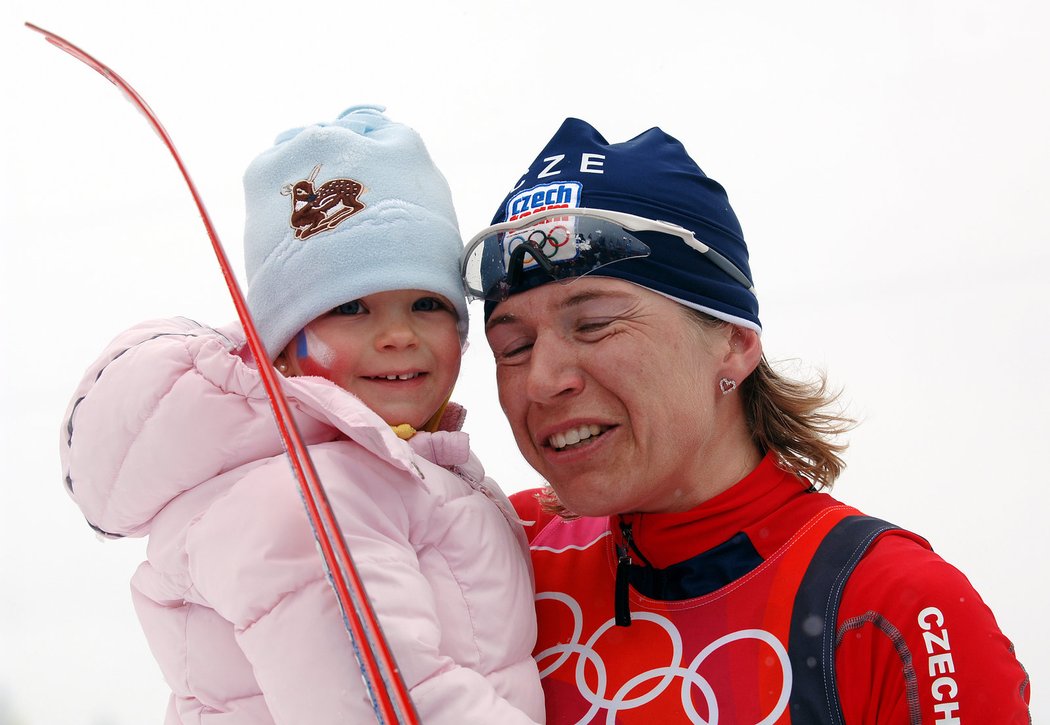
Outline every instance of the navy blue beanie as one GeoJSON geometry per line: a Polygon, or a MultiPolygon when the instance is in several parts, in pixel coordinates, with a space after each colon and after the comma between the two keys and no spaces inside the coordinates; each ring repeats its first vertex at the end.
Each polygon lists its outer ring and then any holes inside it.
{"type": "MultiPolygon", "coordinates": [[[[611,144],[593,127],[581,119],[567,118],[511,192],[505,197],[491,223],[496,224],[548,208],[554,204],[621,212],[675,224],[692,231],[700,241],[722,254],[751,280],[747,246],[739,223],[722,186],[704,173],[679,141],[655,126],[627,142],[611,144]]],[[[619,261],[601,268],[592,274],[633,282],[715,317],[762,332],[755,289],[747,289],[677,237],[658,232],[632,232],[652,249],[650,256],[619,261]]],[[[528,274],[516,293],[551,280],[539,271],[528,274]]],[[[485,312],[488,318],[496,304],[488,301],[485,312]]]]}

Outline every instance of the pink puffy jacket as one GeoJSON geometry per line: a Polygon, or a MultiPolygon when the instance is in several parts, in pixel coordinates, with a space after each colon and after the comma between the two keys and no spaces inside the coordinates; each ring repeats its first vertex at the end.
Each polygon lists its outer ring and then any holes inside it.
{"type": "MultiPolygon", "coordinates": [[[[238,354],[245,347],[239,325],[219,331],[178,319],[144,323],[117,337],[85,375],[68,410],[60,442],[67,487],[94,529],[111,536],[149,536],[147,558],[131,579],[135,605],[152,650],[172,691],[166,723],[290,723],[314,725],[375,722],[360,674],[277,431],[258,371],[238,354]]],[[[543,698],[532,654],[536,633],[526,541],[506,497],[485,475],[462,432],[420,433],[406,443],[353,396],[323,378],[293,378],[282,385],[423,723],[542,723],[543,698]]]]}

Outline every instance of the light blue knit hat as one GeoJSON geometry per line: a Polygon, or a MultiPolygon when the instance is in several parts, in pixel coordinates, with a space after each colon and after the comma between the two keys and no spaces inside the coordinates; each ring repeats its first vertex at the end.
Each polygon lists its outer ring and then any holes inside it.
{"type": "Polygon", "coordinates": [[[370,294],[400,289],[419,289],[444,295],[456,308],[461,340],[466,338],[468,316],[458,263],[463,245],[447,182],[432,161],[418,133],[385,117],[382,106],[360,105],[343,112],[335,121],[287,131],[249,165],[244,177],[246,204],[245,257],[248,285],[247,302],[269,358],[273,360],[306,324],[339,305],[370,294]]]}

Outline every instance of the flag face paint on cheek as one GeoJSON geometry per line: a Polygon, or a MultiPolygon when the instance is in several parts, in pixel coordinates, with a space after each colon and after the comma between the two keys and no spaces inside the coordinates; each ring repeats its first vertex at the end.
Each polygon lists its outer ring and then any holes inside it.
{"type": "Polygon", "coordinates": [[[332,379],[333,367],[335,356],[330,348],[316,335],[304,329],[296,336],[296,355],[303,375],[318,376],[332,379]]]}

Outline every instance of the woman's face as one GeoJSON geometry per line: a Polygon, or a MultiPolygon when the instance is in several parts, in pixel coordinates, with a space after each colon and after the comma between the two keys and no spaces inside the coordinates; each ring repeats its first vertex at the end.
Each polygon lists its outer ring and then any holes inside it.
{"type": "MultiPolygon", "coordinates": [[[[670,511],[690,509],[702,500],[699,491],[717,470],[733,463],[720,453],[739,442],[741,412],[738,395],[722,396],[718,382],[724,376],[742,379],[732,349],[733,328],[701,330],[680,305],[639,286],[613,278],[585,277],[568,284],[549,283],[501,302],[485,327],[495,359],[500,401],[524,457],[554,488],[565,507],[586,516],[635,511],[670,511]]],[[[733,473],[737,481],[747,470],[733,473]]]]}
{"type": "Polygon", "coordinates": [[[417,290],[397,290],[374,294],[346,303],[309,323],[278,357],[278,363],[286,363],[288,375],[313,375],[327,378],[357,396],[390,425],[407,423],[418,429],[440,408],[452,390],[460,368],[461,350],[456,313],[452,305],[440,295],[417,290]]]}

